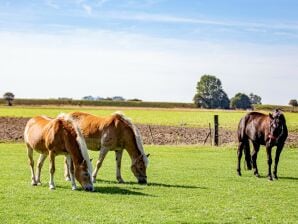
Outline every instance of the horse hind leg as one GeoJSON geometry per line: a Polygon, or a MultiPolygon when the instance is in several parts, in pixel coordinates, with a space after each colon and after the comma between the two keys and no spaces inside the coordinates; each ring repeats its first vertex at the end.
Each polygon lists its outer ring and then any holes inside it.
{"type": "Polygon", "coordinates": [[[99,158],[97,162],[94,170],[92,174],[93,183],[96,183],[96,177],[100,168],[102,165],[103,161],[107,154],[109,150],[109,148],[103,147],[100,150],[99,154],[99,158]]]}
{"type": "Polygon", "coordinates": [[[33,150],[27,143],[26,147],[27,145],[27,151],[28,161],[31,173],[31,184],[32,186],[36,186],[37,185],[34,171],[34,163],[33,154],[33,150]]]}
{"type": "Polygon", "coordinates": [[[251,158],[252,158],[252,166],[254,173],[254,174],[256,177],[260,177],[259,172],[258,174],[257,161],[257,157],[260,146],[258,143],[253,142],[253,146],[254,150],[253,150],[251,158]]]}

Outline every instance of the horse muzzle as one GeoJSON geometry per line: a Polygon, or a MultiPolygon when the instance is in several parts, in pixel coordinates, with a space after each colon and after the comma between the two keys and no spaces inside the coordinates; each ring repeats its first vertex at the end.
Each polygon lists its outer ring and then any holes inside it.
{"type": "Polygon", "coordinates": [[[138,183],[141,184],[147,184],[147,178],[145,177],[141,177],[143,178],[138,178],[138,183]]]}
{"type": "Polygon", "coordinates": [[[91,192],[94,191],[93,185],[86,185],[85,187],[84,185],[84,190],[87,191],[91,192]]]}

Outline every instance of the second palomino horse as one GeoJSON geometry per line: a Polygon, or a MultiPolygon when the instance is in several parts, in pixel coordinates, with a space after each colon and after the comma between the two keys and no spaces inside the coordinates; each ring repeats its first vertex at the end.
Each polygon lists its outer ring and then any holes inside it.
{"type": "Polygon", "coordinates": [[[25,128],[24,137],[27,148],[27,154],[29,159],[29,163],[31,171],[32,185],[40,185],[40,175],[43,164],[47,156],[49,156],[50,162],[50,180],[49,185],[50,189],[55,189],[54,179],[55,165],[55,159],[56,155],[66,155],[68,166],[70,169],[70,178],[72,182],[72,189],[76,190],[75,177],[86,192],[87,191],[93,191],[93,185],[91,177],[92,167],[88,154],[87,147],[84,139],[78,128],[69,115],[60,115],[58,118],[54,119],[42,116],[38,116],[30,119],[25,128]],[[36,174],[35,176],[34,169],[33,150],[39,152],[40,156],[37,165],[36,174]]]}
{"type": "Polygon", "coordinates": [[[93,150],[97,151],[100,150],[99,158],[92,176],[95,183],[98,171],[101,166],[104,159],[108,152],[111,150],[115,151],[116,159],[116,178],[119,183],[125,183],[121,175],[121,162],[123,151],[123,149],[126,149],[132,161],[131,169],[139,184],[147,184],[147,178],[146,171],[148,164],[148,155],[145,154],[140,134],[135,125],[127,118],[122,114],[118,112],[106,117],[98,117],[87,113],[79,112],[73,112],[71,115],[77,123],[80,128],[85,139],[89,150],[93,150]]]}

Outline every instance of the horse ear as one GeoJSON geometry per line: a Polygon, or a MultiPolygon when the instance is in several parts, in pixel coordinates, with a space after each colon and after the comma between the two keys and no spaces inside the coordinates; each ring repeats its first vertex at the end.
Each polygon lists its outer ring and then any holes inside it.
{"type": "Polygon", "coordinates": [[[149,154],[145,155],[147,156],[147,158],[151,155],[149,154]]]}

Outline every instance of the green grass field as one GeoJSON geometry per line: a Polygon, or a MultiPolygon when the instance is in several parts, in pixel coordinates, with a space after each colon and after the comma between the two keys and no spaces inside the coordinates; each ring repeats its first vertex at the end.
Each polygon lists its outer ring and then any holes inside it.
{"type": "MultiPolygon", "coordinates": [[[[120,108],[127,116],[132,118],[134,123],[147,124],[170,125],[178,126],[182,124],[191,127],[203,127],[207,128],[210,122],[213,126],[213,116],[217,113],[219,116],[219,121],[220,127],[229,129],[236,130],[240,118],[246,114],[246,111],[211,110],[213,111],[194,109],[153,109],[143,108],[139,109],[129,108],[120,108]]],[[[57,116],[59,113],[64,112],[66,113],[74,111],[82,111],[101,116],[108,115],[120,109],[118,108],[90,107],[92,108],[84,107],[2,107],[0,109],[0,116],[29,117],[40,115],[45,115],[53,117],[57,116]]],[[[292,113],[288,112],[285,113],[287,121],[288,129],[291,131],[298,132],[298,113],[292,113]]]]}
{"type": "MultiPolygon", "coordinates": [[[[298,150],[286,149],[282,152],[279,169],[280,180],[269,182],[265,176],[267,168],[264,150],[262,147],[258,161],[260,173],[263,177],[258,179],[254,177],[250,171],[243,171],[243,177],[236,176],[236,154],[235,147],[225,148],[214,148],[198,146],[145,146],[147,152],[151,154],[148,175],[149,184],[145,186],[139,186],[129,169],[130,161],[126,152],[123,158],[123,177],[128,183],[119,185],[115,181],[115,166],[113,153],[109,153],[98,176],[99,181],[95,185],[96,192],[72,191],[69,182],[65,182],[63,178],[63,171],[62,156],[56,158],[57,168],[55,177],[57,189],[53,191],[48,190],[48,159],[42,173],[43,186],[34,187],[30,186],[30,173],[24,145],[15,143],[7,144],[1,143],[0,148],[1,167],[0,190],[0,217],[1,223],[156,223],[297,223],[298,217],[298,206],[297,202],[298,194],[298,150]]],[[[98,153],[92,152],[91,157],[96,158],[98,153]]]]}

